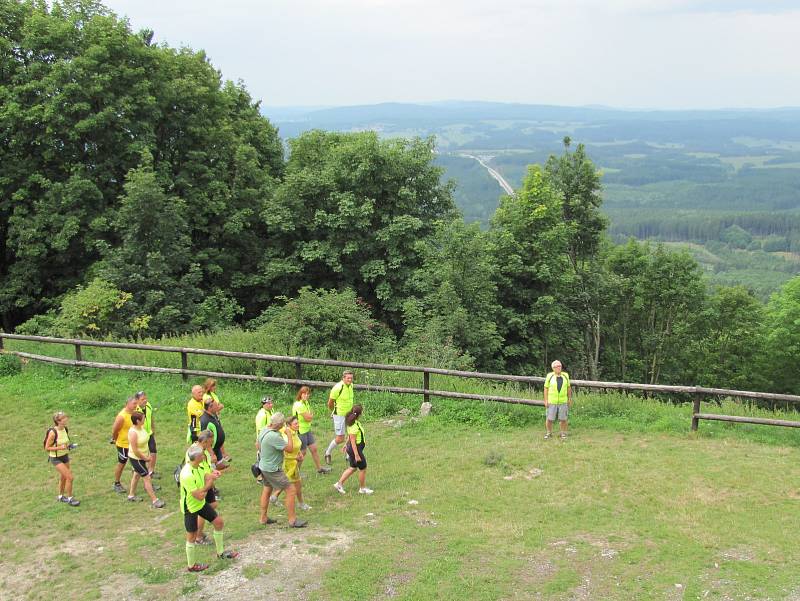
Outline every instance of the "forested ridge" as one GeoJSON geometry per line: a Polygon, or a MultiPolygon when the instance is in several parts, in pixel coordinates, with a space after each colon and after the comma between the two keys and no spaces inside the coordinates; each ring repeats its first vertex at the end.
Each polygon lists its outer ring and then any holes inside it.
{"type": "MultiPolygon", "coordinates": [[[[378,358],[538,374],[557,356],[574,377],[665,383],[690,383],[791,392],[800,391],[794,375],[800,352],[800,278],[793,279],[765,305],[747,288],[710,286],[696,260],[686,252],[631,240],[615,244],[602,213],[601,175],[584,146],[565,139],[563,152],[528,168],[517,195],[503,197],[485,229],[464,222],[453,201],[453,184],[443,183],[434,159],[433,139],[380,139],[375,132],[343,133],[311,130],[284,141],[242,84],[225,81],[201,51],[154,44],[152,31],[136,31],[95,1],[0,1],[0,310],[4,330],[67,335],[143,338],[233,327],[257,328],[269,332],[277,351],[345,358],[378,358]]],[[[749,232],[758,227],[777,244],[794,239],[795,221],[761,214],[697,224],[692,235],[718,234],[747,249],[749,232]]],[[[639,227],[660,228],[668,239],[670,221],[641,218],[639,227]]]]}

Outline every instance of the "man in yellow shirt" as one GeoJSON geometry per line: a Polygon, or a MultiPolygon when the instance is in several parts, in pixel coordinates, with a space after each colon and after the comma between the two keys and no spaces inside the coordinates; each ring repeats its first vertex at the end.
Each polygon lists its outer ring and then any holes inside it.
{"type": "Polygon", "coordinates": [[[558,359],[551,363],[552,371],[546,375],[544,386],[544,398],[546,413],[546,430],[545,439],[552,438],[553,422],[558,419],[560,426],[560,439],[565,440],[567,436],[567,427],[568,413],[572,403],[572,393],[569,375],[562,370],[562,364],[558,359]]]}
{"type": "Polygon", "coordinates": [[[117,415],[113,424],[110,443],[116,446],[117,456],[117,464],[114,471],[114,481],[113,490],[119,493],[123,493],[127,490],[121,485],[120,478],[128,459],[129,442],[128,437],[129,430],[132,424],[131,417],[138,407],[138,400],[133,396],[128,398],[124,407],[117,415]]]}
{"type": "Polygon", "coordinates": [[[325,454],[325,461],[329,466],[332,462],[332,452],[337,446],[345,441],[346,435],[345,416],[353,408],[353,371],[343,371],[342,380],[333,387],[330,392],[328,402],[328,408],[332,410],[332,416],[335,436],[327,448],[325,454]]]}
{"type": "Polygon", "coordinates": [[[187,404],[187,443],[191,443],[197,441],[197,436],[201,429],[200,421],[205,409],[203,400],[204,390],[202,385],[194,385],[191,390],[191,397],[187,404]]]}

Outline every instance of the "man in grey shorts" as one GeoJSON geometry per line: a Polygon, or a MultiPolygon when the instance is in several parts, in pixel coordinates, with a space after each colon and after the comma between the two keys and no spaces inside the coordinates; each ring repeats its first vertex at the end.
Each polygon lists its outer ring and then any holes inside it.
{"type": "Polygon", "coordinates": [[[562,364],[558,359],[551,363],[552,371],[547,374],[544,385],[544,400],[546,412],[546,440],[552,437],[553,422],[558,419],[560,426],[560,437],[563,441],[567,435],[568,417],[569,409],[572,404],[572,394],[569,375],[562,370],[562,364]]]}
{"type": "Polygon", "coordinates": [[[269,424],[259,435],[258,441],[260,449],[259,468],[261,472],[263,488],[260,499],[260,521],[262,525],[275,524],[277,520],[268,517],[269,502],[273,491],[284,490],[286,494],[286,504],[289,527],[300,528],[307,526],[307,522],[296,518],[295,507],[295,487],[289,481],[283,470],[284,450],[293,451],[293,441],[291,436],[284,438],[280,432],[286,422],[283,413],[277,412],[271,416],[269,424]]]}

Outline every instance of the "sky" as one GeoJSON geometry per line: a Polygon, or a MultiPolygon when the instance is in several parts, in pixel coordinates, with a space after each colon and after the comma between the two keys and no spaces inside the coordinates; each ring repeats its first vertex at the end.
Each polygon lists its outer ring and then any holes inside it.
{"type": "Polygon", "coordinates": [[[252,95],[266,106],[334,106],[397,102],[428,102],[446,100],[473,100],[577,106],[602,105],[623,108],[696,109],[800,106],[800,0],[229,0],[104,0],[104,4],[119,15],[128,17],[134,30],[152,28],[158,42],[204,50],[226,79],[242,80],[252,95]]]}

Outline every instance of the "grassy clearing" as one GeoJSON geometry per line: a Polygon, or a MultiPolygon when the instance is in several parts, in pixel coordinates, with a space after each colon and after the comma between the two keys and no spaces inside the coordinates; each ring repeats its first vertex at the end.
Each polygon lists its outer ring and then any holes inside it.
{"type": "MultiPolygon", "coordinates": [[[[285,512],[275,512],[282,524],[267,532],[256,527],[258,490],[247,470],[253,454],[251,422],[264,387],[221,382],[220,390],[235,468],[220,481],[227,539],[244,554],[235,571],[212,560],[212,575],[199,577],[183,573],[182,521],[177,509],[177,489],[167,477],[183,451],[183,411],[189,388],[178,378],[70,371],[29,365],[21,375],[0,379],[6,398],[6,444],[0,462],[10,496],[0,511],[8,542],[0,574],[0,598],[69,599],[115,598],[170,599],[216,589],[218,598],[252,598],[253,591],[281,592],[308,599],[584,599],[740,598],[783,599],[798,591],[795,566],[800,558],[795,539],[800,482],[800,435],[785,429],[702,423],[699,435],[689,434],[689,407],[614,395],[580,395],[572,420],[573,436],[565,443],[541,440],[541,410],[476,403],[436,403],[436,415],[419,423],[394,414],[402,408],[415,408],[420,399],[360,395],[372,420],[367,425],[370,498],[349,493],[345,498],[332,491],[333,477],[309,475],[305,485],[311,528],[298,534],[285,527],[285,512]],[[114,451],[106,441],[113,417],[127,394],[143,387],[154,402],[165,511],[130,506],[110,490],[114,451]],[[79,509],[54,503],[54,476],[39,447],[49,413],[62,408],[72,415],[70,430],[81,446],[73,453],[79,509]]],[[[282,407],[288,406],[289,389],[273,389],[282,407]]],[[[321,441],[327,441],[329,426],[323,419],[316,429],[321,441]]],[[[721,412],[748,413],[741,405],[725,404],[721,412]]],[[[322,393],[313,400],[322,415],[322,393]]]]}

